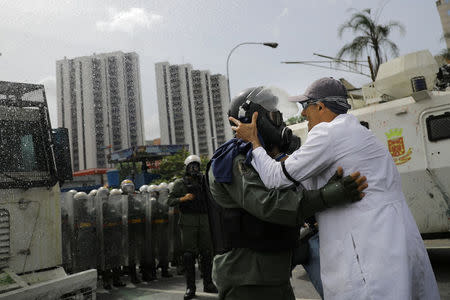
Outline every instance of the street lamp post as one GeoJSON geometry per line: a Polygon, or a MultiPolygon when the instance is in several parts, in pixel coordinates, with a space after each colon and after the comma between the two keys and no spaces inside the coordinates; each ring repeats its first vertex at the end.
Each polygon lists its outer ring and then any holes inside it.
{"type": "Polygon", "coordinates": [[[234,51],[234,50],[240,46],[250,44],[256,44],[266,46],[273,48],[277,48],[278,44],[279,43],[271,42],[244,42],[235,46],[229,53],[227,59],[227,78],[228,90],[229,100],[231,103],[230,79],[229,81],[229,62],[231,55],[234,51]]]}

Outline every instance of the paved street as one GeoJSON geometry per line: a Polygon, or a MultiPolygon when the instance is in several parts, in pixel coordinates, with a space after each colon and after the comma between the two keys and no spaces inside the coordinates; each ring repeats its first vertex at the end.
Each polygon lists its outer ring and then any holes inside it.
{"type": "MultiPolygon", "coordinates": [[[[139,299],[154,300],[152,299],[171,300],[178,300],[183,298],[185,288],[183,276],[176,276],[173,278],[160,280],[149,283],[141,283],[136,286],[130,283],[124,288],[118,289],[114,288],[111,292],[100,288],[98,290],[97,296],[99,300],[139,299]]],[[[425,243],[430,247],[428,252],[435,272],[442,300],[450,300],[450,247],[446,246],[441,243],[432,243],[425,243]]],[[[292,284],[297,299],[320,299],[309,280],[303,268],[299,266],[293,271],[292,284]]],[[[218,299],[214,295],[202,293],[203,287],[200,277],[197,280],[197,299],[218,299]]]]}

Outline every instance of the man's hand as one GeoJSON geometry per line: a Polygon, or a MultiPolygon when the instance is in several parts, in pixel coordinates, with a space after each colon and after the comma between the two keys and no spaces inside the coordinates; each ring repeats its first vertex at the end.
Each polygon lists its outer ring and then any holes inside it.
{"type": "Polygon", "coordinates": [[[180,198],[180,202],[190,201],[195,199],[195,195],[191,193],[187,193],[185,196],[181,197],[180,198]]]}
{"type": "Polygon", "coordinates": [[[257,126],[257,122],[258,112],[254,112],[253,116],[252,117],[252,121],[250,124],[246,123],[242,123],[238,120],[232,117],[228,117],[230,118],[228,119],[236,125],[231,127],[236,133],[236,137],[241,139],[247,142],[251,142],[253,146],[253,150],[254,149],[261,146],[258,136],[257,126]]]}
{"type": "Polygon", "coordinates": [[[350,175],[343,178],[343,169],[340,167],[338,167],[337,171],[330,179],[326,185],[320,189],[323,201],[327,207],[331,207],[336,205],[354,202],[361,200],[365,195],[362,191],[368,187],[365,176],[361,176],[360,172],[355,172],[350,175]]]}

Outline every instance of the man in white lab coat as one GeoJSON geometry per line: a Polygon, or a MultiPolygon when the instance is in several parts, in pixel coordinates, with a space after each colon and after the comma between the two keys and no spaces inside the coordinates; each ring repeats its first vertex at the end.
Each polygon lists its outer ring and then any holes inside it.
{"type": "Polygon", "coordinates": [[[292,100],[303,104],[302,115],[307,118],[309,132],[305,144],[282,163],[277,162],[271,158],[260,144],[257,134],[257,113],[253,117],[252,124],[242,124],[235,119],[230,118],[236,125],[237,137],[253,143],[253,164],[267,188],[290,186],[294,182],[300,182],[308,189],[315,189],[323,186],[339,166],[349,173],[359,171],[367,176],[368,186],[365,198],[359,202],[329,209],[316,215],[319,225],[321,274],[325,299],[439,299],[439,293],[433,271],[425,248],[416,224],[408,207],[401,189],[401,179],[387,147],[381,144],[369,130],[361,125],[356,117],[346,113],[350,106],[347,102],[347,94],[344,86],[337,80],[330,78],[321,78],[310,85],[305,94],[292,100]]]}

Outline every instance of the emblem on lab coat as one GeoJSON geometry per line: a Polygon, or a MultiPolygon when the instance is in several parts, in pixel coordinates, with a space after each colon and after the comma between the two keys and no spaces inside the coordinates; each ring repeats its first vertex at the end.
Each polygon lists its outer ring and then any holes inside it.
{"type": "Polygon", "coordinates": [[[407,162],[411,159],[412,149],[410,148],[406,151],[402,134],[403,129],[395,128],[396,129],[391,129],[387,132],[385,134],[387,138],[388,148],[391,154],[396,165],[403,164],[407,162]]]}

